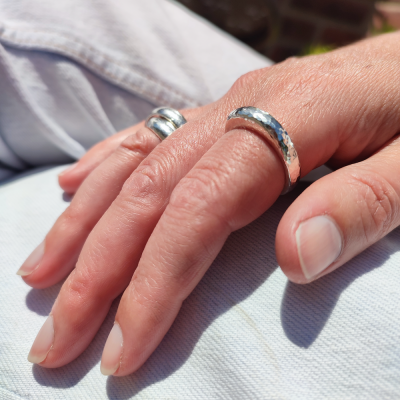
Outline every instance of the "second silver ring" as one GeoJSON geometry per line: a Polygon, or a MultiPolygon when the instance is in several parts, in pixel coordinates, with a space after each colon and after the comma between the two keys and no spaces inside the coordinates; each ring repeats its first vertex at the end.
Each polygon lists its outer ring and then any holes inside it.
{"type": "Polygon", "coordinates": [[[148,128],[159,137],[162,142],[164,140],[179,128],[187,122],[183,115],[179,111],[172,108],[166,107],[160,107],[153,110],[146,120],[145,125],[148,128]]]}

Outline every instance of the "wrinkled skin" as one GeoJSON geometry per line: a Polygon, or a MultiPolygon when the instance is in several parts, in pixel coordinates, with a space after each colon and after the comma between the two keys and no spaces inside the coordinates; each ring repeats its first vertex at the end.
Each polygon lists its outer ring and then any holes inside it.
{"type": "Polygon", "coordinates": [[[113,300],[123,293],[116,317],[117,330],[107,343],[102,362],[102,373],[124,376],[137,370],[156,348],[172,324],[183,302],[200,280],[217,255],[230,233],[250,223],[267,210],[278,198],[284,186],[285,172],[281,160],[265,139],[246,130],[235,130],[225,133],[225,120],[230,111],[242,106],[255,106],[272,114],[290,134],[302,164],[302,177],[325,162],[336,170],[314,183],[298,197],[282,218],[276,236],[276,254],[281,268],[292,282],[307,283],[336,269],[399,225],[400,163],[400,142],[396,136],[400,129],[400,67],[399,34],[395,33],[364,41],[324,55],[290,59],[280,64],[249,73],[239,79],[222,99],[205,107],[182,111],[189,122],[162,143],[142,123],[117,134],[92,148],[73,169],[61,174],[59,181],[64,190],[76,193],[70,205],[57,221],[46,237],[39,266],[23,276],[26,283],[34,288],[45,288],[67,277],[52,310],[47,337],[39,336],[32,348],[30,358],[44,367],[59,367],[75,359],[90,343],[103,321],[113,300]],[[327,216],[340,232],[340,254],[326,269],[311,278],[305,276],[299,254],[296,233],[301,223],[317,216],[327,216]]]}

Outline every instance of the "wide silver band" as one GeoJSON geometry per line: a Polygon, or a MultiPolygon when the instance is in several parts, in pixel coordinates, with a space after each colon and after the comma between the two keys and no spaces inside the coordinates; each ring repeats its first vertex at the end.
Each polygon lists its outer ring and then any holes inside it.
{"type": "Polygon", "coordinates": [[[286,181],[285,186],[281,194],[285,194],[294,188],[300,179],[301,173],[301,168],[299,158],[291,139],[286,131],[276,119],[268,113],[255,107],[242,107],[233,111],[229,114],[226,126],[226,132],[235,129],[245,129],[256,132],[260,135],[268,140],[273,146],[280,156],[285,167],[286,175],[286,181]]]}
{"type": "Polygon", "coordinates": [[[166,107],[160,107],[153,110],[146,120],[145,126],[158,136],[162,141],[172,134],[175,130],[179,128],[187,122],[186,120],[180,112],[172,108],[166,107]]]}

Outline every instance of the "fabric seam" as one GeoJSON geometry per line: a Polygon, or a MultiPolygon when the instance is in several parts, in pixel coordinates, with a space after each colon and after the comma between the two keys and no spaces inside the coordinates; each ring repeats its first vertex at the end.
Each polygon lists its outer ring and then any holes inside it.
{"type": "Polygon", "coordinates": [[[49,52],[53,51],[58,52],[62,55],[73,59],[88,68],[112,80],[120,86],[134,91],[146,96],[157,103],[160,99],[160,96],[155,96],[148,91],[145,91],[133,83],[124,81],[111,72],[106,70],[101,66],[80,52],[77,52],[51,41],[39,40],[35,42],[10,37],[10,33],[18,36],[18,32],[22,30],[26,33],[33,32],[44,34],[58,35],[65,40],[72,40],[88,50],[104,59],[107,62],[131,73],[133,72],[146,81],[160,86],[163,90],[168,91],[187,103],[191,103],[197,106],[201,105],[196,101],[170,87],[164,83],[140,71],[136,70],[132,71],[130,67],[115,60],[89,44],[82,41],[72,36],[59,32],[50,32],[46,30],[34,29],[24,27],[10,28],[8,25],[7,28],[3,25],[3,32],[0,32],[0,41],[9,46],[22,47],[49,52]],[[12,31],[9,33],[4,31],[6,29],[12,31]]]}

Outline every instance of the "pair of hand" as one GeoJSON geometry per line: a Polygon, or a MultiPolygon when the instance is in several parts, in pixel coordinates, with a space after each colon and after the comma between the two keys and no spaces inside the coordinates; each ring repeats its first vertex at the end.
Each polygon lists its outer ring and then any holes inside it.
{"type": "Polygon", "coordinates": [[[32,346],[29,359],[45,367],[59,367],[76,358],[90,343],[103,321],[113,300],[122,293],[115,324],[106,343],[101,365],[103,374],[126,375],[138,369],[156,348],[173,322],[183,302],[200,280],[217,255],[230,233],[255,220],[276,201],[284,186],[285,172],[278,155],[264,139],[246,130],[235,130],[225,133],[226,118],[231,111],[242,106],[253,106],[271,113],[289,133],[299,155],[303,176],[326,162],[337,171],[316,182],[300,195],[283,216],[276,235],[276,256],[284,273],[294,282],[307,283],[338,268],[400,224],[400,142],[396,137],[400,127],[400,68],[399,33],[394,33],[365,41],[324,55],[292,59],[275,66],[252,72],[240,78],[222,99],[205,107],[181,111],[189,122],[161,143],[155,134],[140,124],[117,134],[94,147],[74,166],[60,175],[59,182],[64,191],[76,193],[70,205],[57,221],[42,243],[25,262],[19,271],[26,283],[36,288],[48,287],[67,277],[49,316],[32,346]]]}

